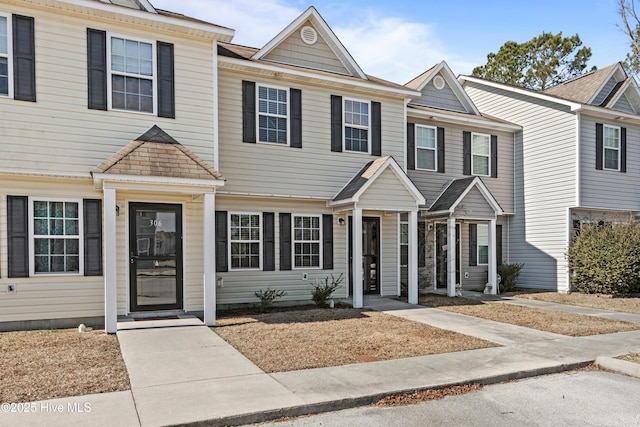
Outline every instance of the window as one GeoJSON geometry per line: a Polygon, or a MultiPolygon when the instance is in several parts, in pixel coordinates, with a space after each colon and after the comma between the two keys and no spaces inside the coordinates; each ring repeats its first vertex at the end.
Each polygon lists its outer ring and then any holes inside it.
{"type": "Polygon", "coordinates": [[[436,128],[432,127],[420,126],[416,125],[415,143],[416,147],[416,169],[431,170],[436,170],[437,166],[436,149],[437,151],[436,136],[436,128]]]}
{"type": "Polygon", "coordinates": [[[117,37],[110,37],[110,60],[111,108],[114,109],[154,113],[154,100],[155,78],[154,73],[155,47],[153,43],[126,39],[117,37]]]}
{"type": "Polygon", "coordinates": [[[33,199],[30,205],[32,221],[31,225],[33,244],[31,248],[32,252],[33,266],[32,274],[55,273],[81,273],[82,240],[80,239],[82,226],[81,221],[82,216],[80,210],[82,205],[77,201],[58,201],[33,199]]]}
{"type": "Polygon", "coordinates": [[[369,153],[369,103],[346,99],[344,101],[344,150],[358,152],[369,153]]]}
{"type": "Polygon", "coordinates": [[[490,161],[491,149],[490,136],[488,135],[472,133],[471,138],[472,169],[471,174],[474,175],[488,176],[490,172],[490,161]]]}
{"type": "Polygon", "coordinates": [[[400,221],[400,234],[399,238],[400,250],[400,267],[407,267],[408,265],[409,250],[408,235],[408,222],[404,221],[400,221]]]}
{"type": "Polygon", "coordinates": [[[10,85],[11,77],[10,73],[12,69],[11,57],[12,55],[11,51],[12,43],[10,35],[11,35],[11,20],[9,15],[0,15],[0,95],[11,96],[10,91],[10,85]]]}
{"type": "Polygon", "coordinates": [[[319,268],[321,265],[320,257],[321,249],[321,239],[320,216],[300,216],[294,215],[293,220],[294,265],[295,268],[308,268],[312,267],[319,268]]]}
{"type": "Polygon", "coordinates": [[[488,243],[488,224],[477,224],[477,265],[487,265],[488,263],[489,250],[488,243]]]}
{"type": "Polygon", "coordinates": [[[604,169],[619,170],[620,150],[620,128],[604,125],[603,130],[604,167],[604,169]]]}
{"type": "Polygon", "coordinates": [[[287,128],[288,130],[288,90],[264,86],[258,86],[258,128],[259,142],[273,143],[278,144],[288,145],[287,128]]]}
{"type": "Polygon", "coordinates": [[[232,269],[261,269],[261,214],[237,213],[230,213],[229,227],[230,245],[230,257],[232,269]]]}

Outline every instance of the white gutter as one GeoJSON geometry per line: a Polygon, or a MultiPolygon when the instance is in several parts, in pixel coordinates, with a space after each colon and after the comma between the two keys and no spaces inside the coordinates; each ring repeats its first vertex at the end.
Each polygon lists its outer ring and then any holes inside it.
{"type": "Polygon", "coordinates": [[[415,115],[430,119],[444,121],[452,123],[465,123],[488,128],[504,130],[513,132],[522,130],[522,126],[514,124],[497,122],[487,118],[482,119],[474,118],[473,116],[469,117],[464,117],[456,115],[452,115],[445,112],[427,111],[414,108],[411,111],[411,115],[415,115]]]}
{"type": "Polygon", "coordinates": [[[602,107],[595,106],[589,105],[580,105],[571,111],[590,113],[595,115],[622,121],[627,120],[640,124],[640,115],[625,112],[617,110],[613,110],[602,107]]]}

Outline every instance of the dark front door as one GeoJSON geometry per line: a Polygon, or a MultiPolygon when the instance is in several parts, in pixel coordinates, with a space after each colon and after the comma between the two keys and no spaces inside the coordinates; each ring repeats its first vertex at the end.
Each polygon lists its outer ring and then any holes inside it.
{"type": "MultiPolygon", "coordinates": [[[[362,224],[363,286],[363,294],[379,294],[380,290],[380,285],[379,281],[380,273],[379,257],[380,249],[380,219],[376,217],[362,217],[362,224]]],[[[353,234],[352,217],[349,217],[349,224],[348,228],[349,236],[349,275],[350,279],[349,292],[353,296],[353,273],[352,269],[353,245],[352,238],[353,234]]]]}
{"type": "MultiPolygon", "coordinates": [[[[447,276],[448,252],[449,246],[447,242],[447,224],[440,224],[436,224],[436,284],[437,288],[447,288],[447,276]]],[[[455,248],[456,252],[456,283],[460,283],[460,260],[461,256],[460,243],[460,225],[456,224],[455,228],[456,240],[455,248]]]]}
{"type": "Polygon", "coordinates": [[[167,204],[129,203],[130,288],[131,312],[176,309],[183,309],[182,274],[182,210],[180,205],[167,204]]]}

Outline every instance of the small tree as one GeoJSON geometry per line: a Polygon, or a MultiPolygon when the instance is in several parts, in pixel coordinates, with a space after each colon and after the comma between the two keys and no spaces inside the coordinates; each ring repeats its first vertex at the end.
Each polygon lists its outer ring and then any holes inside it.
{"type": "Polygon", "coordinates": [[[331,297],[334,291],[340,287],[343,280],[342,272],[336,280],[332,274],[330,280],[329,277],[325,277],[324,281],[319,284],[313,284],[312,299],[316,305],[323,307],[327,306],[328,301],[331,297]]]}
{"type": "Polygon", "coordinates": [[[260,307],[262,312],[266,311],[272,305],[275,300],[287,295],[287,293],[282,290],[272,289],[269,287],[264,291],[261,289],[254,293],[256,297],[260,299],[260,307]]]}
{"type": "Polygon", "coordinates": [[[512,291],[516,285],[517,279],[521,271],[525,264],[513,263],[515,264],[504,264],[498,265],[497,270],[501,278],[499,289],[500,293],[512,291]]]}

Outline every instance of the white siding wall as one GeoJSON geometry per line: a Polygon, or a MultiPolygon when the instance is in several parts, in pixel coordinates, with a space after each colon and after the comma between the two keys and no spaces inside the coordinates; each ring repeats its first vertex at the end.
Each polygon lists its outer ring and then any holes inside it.
{"type": "Polygon", "coordinates": [[[379,175],[375,182],[371,184],[360,198],[358,206],[364,209],[371,209],[397,211],[407,211],[416,208],[416,202],[414,198],[399,181],[398,177],[389,169],[387,169],[379,175]]]}
{"type": "Polygon", "coordinates": [[[568,232],[567,208],[576,204],[576,117],[568,108],[557,104],[467,82],[464,87],[481,112],[505,119],[523,126],[523,132],[517,134],[515,160],[516,213],[511,222],[511,262],[525,262],[519,282],[523,286],[551,289],[566,290],[567,278],[567,266],[565,258],[568,232]]]}
{"type": "Polygon", "coordinates": [[[495,217],[495,212],[480,191],[474,187],[467,194],[462,200],[456,209],[455,216],[459,217],[478,218],[491,218],[495,217]]]}

